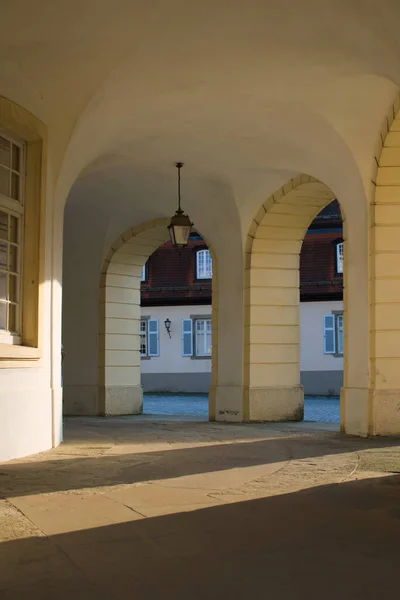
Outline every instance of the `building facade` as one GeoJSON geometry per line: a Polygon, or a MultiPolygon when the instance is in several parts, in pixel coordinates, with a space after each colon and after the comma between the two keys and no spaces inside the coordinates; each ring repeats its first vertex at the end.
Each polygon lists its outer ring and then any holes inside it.
{"type": "MultiPolygon", "coordinates": [[[[141,381],[145,392],[195,393],[208,393],[211,384],[212,332],[212,311],[211,298],[212,260],[209,251],[200,235],[193,234],[186,249],[177,250],[168,242],[155,251],[143,268],[141,290],[142,317],[141,324],[141,381]]],[[[306,395],[339,395],[343,382],[343,245],[341,213],[338,202],[334,201],[316,216],[305,237],[300,256],[300,359],[301,381],[306,395]]]]}

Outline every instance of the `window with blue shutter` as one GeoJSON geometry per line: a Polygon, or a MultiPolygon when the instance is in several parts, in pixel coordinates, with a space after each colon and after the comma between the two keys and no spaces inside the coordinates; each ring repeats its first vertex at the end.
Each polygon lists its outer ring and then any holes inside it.
{"type": "Polygon", "coordinates": [[[335,340],[335,315],[326,315],[323,317],[324,321],[324,354],[335,354],[336,347],[335,340]]]}
{"type": "Polygon", "coordinates": [[[193,325],[191,319],[182,319],[182,356],[193,356],[193,325]]]}
{"type": "Polygon", "coordinates": [[[158,319],[148,319],[148,356],[159,356],[159,336],[158,319]]]}

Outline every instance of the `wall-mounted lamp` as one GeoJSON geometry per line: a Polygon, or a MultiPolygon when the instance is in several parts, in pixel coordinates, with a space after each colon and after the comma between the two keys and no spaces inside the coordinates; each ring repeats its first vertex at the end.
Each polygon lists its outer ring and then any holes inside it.
{"type": "Polygon", "coordinates": [[[165,327],[168,334],[171,339],[171,332],[170,330],[171,326],[171,322],[169,318],[167,318],[164,322],[165,327]]]}

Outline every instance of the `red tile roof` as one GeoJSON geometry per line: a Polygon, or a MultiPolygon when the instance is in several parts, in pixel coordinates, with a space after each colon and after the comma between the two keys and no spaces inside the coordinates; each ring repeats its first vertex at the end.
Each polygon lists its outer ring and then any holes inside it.
{"type": "MultiPolygon", "coordinates": [[[[147,280],[142,283],[141,294],[142,306],[161,305],[211,304],[211,280],[196,280],[196,250],[207,247],[202,239],[192,239],[185,249],[175,249],[169,241],[156,250],[149,259],[147,265],[147,280]]],[[[336,242],[342,239],[342,228],[339,204],[335,200],[323,210],[312,223],[303,243],[300,258],[300,296],[302,301],[334,299],[342,299],[343,276],[336,273],[336,242]]]]}

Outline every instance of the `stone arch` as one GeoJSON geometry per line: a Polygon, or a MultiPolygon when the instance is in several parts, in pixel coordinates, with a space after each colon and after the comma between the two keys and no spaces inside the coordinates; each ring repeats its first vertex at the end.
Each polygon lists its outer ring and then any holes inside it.
{"type": "Polygon", "coordinates": [[[253,220],[246,240],[244,285],[245,310],[244,419],[252,421],[263,421],[298,420],[303,418],[304,395],[300,382],[299,292],[299,262],[301,246],[306,232],[314,217],[335,198],[333,192],[322,182],[308,175],[299,175],[272,194],[263,204],[253,220]]]}
{"type": "Polygon", "coordinates": [[[376,166],[375,192],[370,213],[369,293],[370,297],[370,393],[368,433],[372,435],[400,435],[400,429],[400,98],[398,97],[389,112],[383,126],[376,154],[376,166]]]}
{"type": "MultiPolygon", "coordinates": [[[[167,227],[170,219],[160,218],[129,229],[122,233],[113,244],[104,261],[100,276],[99,345],[99,411],[101,415],[136,414],[142,412],[143,394],[140,378],[140,343],[139,324],[141,315],[140,302],[141,275],[143,266],[156,249],[168,239],[167,227]]],[[[213,392],[217,384],[217,354],[216,349],[218,336],[217,315],[218,304],[216,298],[217,266],[215,256],[210,247],[213,260],[212,318],[213,322],[212,382],[209,404],[209,414],[212,421],[215,417],[215,398],[213,392]]]]}
{"type": "Polygon", "coordinates": [[[134,228],[130,228],[121,234],[112,246],[104,261],[100,276],[99,345],[99,409],[101,415],[126,414],[136,414],[142,411],[143,396],[140,381],[140,354],[139,337],[141,272],[148,258],[168,238],[167,227],[168,223],[166,219],[158,219],[134,228]]]}

